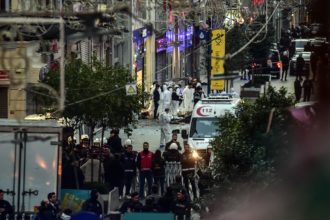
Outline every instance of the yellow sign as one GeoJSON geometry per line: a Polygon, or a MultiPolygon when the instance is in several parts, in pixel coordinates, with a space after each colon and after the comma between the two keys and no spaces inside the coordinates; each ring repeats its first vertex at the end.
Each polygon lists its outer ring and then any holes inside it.
{"type": "Polygon", "coordinates": [[[127,96],[132,95],[136,95],[137,93],[137,88],[136,84],[127,84],[126,87],[126,94],[127,96]]]}
{"type": "Polygon", "coordinates": [[[224,74],[224,70],[223,63],[224,65],[225,47],[225,30],[223,29],[216,29],[212,31],[212,48],[211,59],[212,57],[211,64],[212,68],[211,75],[212,76],[215,74],[224,74]]]}
{"type": "MultiPolygon", "coordinates": [[[[220,74],[224,74],[224,66],[225,46],[225,30],[223,29],[214,29],[216,30],[212,30],[212,42],[211,47],[212,45],[211,62],[211,68],[212,66],[211,74],[211,78],[215,76],[213,75],[220,74]]],[[[224,80],[211,80],[211,90],[224,90],[224,80]]]]}
{"type": "Polygon", "coordinates": [[[222,90],[223,92],[224,88],[224,80],[211,80],[211,90],[222,90]]]}

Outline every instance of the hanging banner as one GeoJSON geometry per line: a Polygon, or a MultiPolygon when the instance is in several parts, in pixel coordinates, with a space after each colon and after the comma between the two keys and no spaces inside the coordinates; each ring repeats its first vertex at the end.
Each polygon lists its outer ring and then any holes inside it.
{"type": "MultiPolygon", "coordinates": [[[[211,68],[212,66],[211,74],[211,78],[213,78],[215,74],[216,75],[220,74],[224,74],[224,66],[225,46],[225,30],[223,29],[216,29],[212,30],[212,41],[211,48],[212,46],[211,61],[211,68]]],[[[224,90],[224,80],[217,80],[217,82],[212,82],[214,80],[211,80],[211,86],[211,90],[224,90]]]]}

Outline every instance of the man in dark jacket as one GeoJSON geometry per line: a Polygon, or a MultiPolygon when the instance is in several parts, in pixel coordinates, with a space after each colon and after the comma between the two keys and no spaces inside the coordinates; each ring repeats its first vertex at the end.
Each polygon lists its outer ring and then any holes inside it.
{"type": "Polygon", "coordinates": [[[305,61],[303,57],[302,58],[302,53],[300,53],[296,61],[296,78],[300,78],[298,79],[302,80],[302,76],[304,67],[305,65],[305,61]]]}
{"type": "Polygon", "coordinates": [[[163,155],[165,162],[180,162],[181,160],[181,155],[179,151],[178,150],[178,145],[176,143],[172,143],[169,147],[169,149],[163,153],[163,155]]]}
{"type": "Polygon", "coordinates": [[[191,214],[191,210],[192,206],[190,202],[186,197],[185,193],[183,191],[179,191],[176,195],[176,199],[172,205],[171,210],[176,216],[178,220],[190,219],[191,214]]]}
{"type": "Polygon", "coordinates": [[[172,135],[172,140],[167,143],[166,142],[165,149],[167,151],[172,143],[176,143],[178,147],[178,150],[181,151],[182,149],[179,142],[177,140],[177,135],[178,134],[174,133],[172,135]]]}
{"type": "Polygon", "coordinates": [[[135,192],[131,194],[131,199],[127,201],[124,202],[119,210],[121,213],[130,212],[140,212],[142,210],[143,206],[141,202],[140,203],[139,193],[135,192]]]}
{"type": "Polygon", "coordinates": [[[119,136],[119,130],[117,129],[113,129],[110,133],[110,137],[107,144],[109,146],[111,153],[116,154],[121,153],[123,152],[123,148],[121,142],[121,138],[119,136]]]}
{"type": "Polygon", "coordinates": [[[156,84],[155,88],[153,92],[153,96],[154,108],[154,119],[157,119],[157,113],[159,105],[160,97],[159,88],[160,88],[159,84],[156,84]]]}
{"type": "Polygon", "coordinates": [[[48,199],[48,203],[46,207],[46,213],[48,213],[48,217],[47,220],[54,220],[58,218],[60,213],[60,210],[56,194],[55,192],[50,192],[52,193],[48,193],[47,197],[48,199]]]}
{"type": "Polygon", "coordinates": [[[123,195],[123,190],[125,174],[124,171],[124,166],[120,157],[119,154],[112,154],[114,155],[110,156],[109,169],[110,189],[108,190],[112,190],[115,187],[117,187],[119,191],[119,193],[120,199],[123,195]]]}
{"type": "Polygon", "coordinates": [[[102,209],[101,203],[98,200],[99,192],[97,190],[93,189],[90,194],[90,198],[84,202],[82,209],[84,211],[92,212],[96,214],[97,216],[101,217],[103,212],[102,209]]]}
{"type": "Polygon", "coordinates": [[[136,156],[134,152],[133,151],[133,146],[129,144],[125,147],[127,148],[125,153],[124,153],[122,158],[124,170],[124,179],[125,191],[125,195],[129,195],[132,184],[133,181],[136,176],[136,156]]]}
{"type": "Polygon", "coordinates": [[[9,202],[5,200],[4,199],[4,192],[1,188],[0,191],[0,220],[4,220],[6,219],[6,215],[10,215],[13,214],[13,209],[9,202]]]}

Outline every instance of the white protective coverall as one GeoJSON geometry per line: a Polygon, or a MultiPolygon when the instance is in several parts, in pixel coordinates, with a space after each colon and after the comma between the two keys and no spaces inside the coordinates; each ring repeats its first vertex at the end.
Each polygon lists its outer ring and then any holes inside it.
{"type": "Polygon", "coordinates": [[[171,91],[168,90],[166,85],[164,85],[163,88],[164,88],[163,97],[163,109],[165,110],[166,108],[170,109],[172,99],[172,95],[171,91]]]}
{"type": "Polygon", "coordinates": [[[173,117],[172,116],[169,112],[168,112],[165,111],[161,113],[159,117],[159,121],[161,130],[160,145],[166,146],[164,145],[171,140],[171,134],[172,130],[171,129],[170,122],[173,117]]]}
{"type": "Polygon", "coordinates": [[[150,118],[153,118],[154,109],[153,94],[154,91],[156,86],[154,85],[156,84],[152,85],[150,92],[150,98],[149,102],[150,101],[148,109],[148,111],[150,118]]]}
{"type": "MultiPolygon", "coordinates": [[[[173,95],[172,97],[171,108],[171,112],[173,116],[173,117],[177,117],[179,110],[179,108],[180,100],[173,100],[173,95]]],[[[180,90],[178,86],[177,85],[172,93],[175,92],[178,98],[180,99],[180,90]]]]}
{"type": "Polygon", "coordinates": [[[193,109],[194,104],[193,102],[193,98],[194,90],[193,88],[189,88],[188,84],[184,89],[182,93],[183,93],[183,96],[182,109],[184,113],[191,112],[193,109]]]}

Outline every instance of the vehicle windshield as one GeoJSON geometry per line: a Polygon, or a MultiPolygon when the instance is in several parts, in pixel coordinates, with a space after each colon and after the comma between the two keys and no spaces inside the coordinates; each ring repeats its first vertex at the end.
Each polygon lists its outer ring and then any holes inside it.
{"type": "Polygon", "coordinates": [[[190,133],[190,137],[195,138],[211,138],[216,136],[219,134],[218,129],[218,118],[193,118],[191,124],[190,133]]]}
{"type": "Polygon", "coordinates": [[[276,51],[271,51],[271,52],[269,56],[272,62],[278,62],[279,60],[279,53],[276,51]]]}
{"type": "Polygon", "coordinates": [[[309,42],[307,41],[295,41],[295,48],[304,48],[304,46],[309,42]]]}

